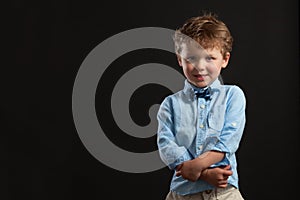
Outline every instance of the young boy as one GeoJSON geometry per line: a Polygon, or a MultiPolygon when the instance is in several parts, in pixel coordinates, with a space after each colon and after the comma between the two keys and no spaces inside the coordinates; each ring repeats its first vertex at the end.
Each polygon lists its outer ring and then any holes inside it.
{"type": "Polygon", "coordinates": [[[233,39],[226,25],[211,14],[189,18],[182,27],[175,31],[174,40],[178,62],[181,67],[186,78],[183,90],[166,97],[162,103],[157,115],[158,123],[157,143],[161,158],[168,167],[174,171],[170,186],[170,190],[165,200],[178,199],[214,199],[239,200],[243,198],[239,190],[238,181],[237,164],[235,153],[238,148],[244,130],[246,105],[244,93],[237,85],[222,85],[219,80],[221,69],[226,67],[229,61],[233,39]]]}

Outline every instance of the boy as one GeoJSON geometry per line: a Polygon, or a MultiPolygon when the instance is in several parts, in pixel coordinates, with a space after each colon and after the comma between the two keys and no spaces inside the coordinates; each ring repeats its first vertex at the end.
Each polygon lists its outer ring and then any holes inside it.
{"type": "Polygon", "coordinates": [[[174,40],[177,58],[186,78],[184,89],[165,98],[161,105],[157,115],[158,123],[157,143],[161,158],[168,167],[174,171],[169,190],[166,200],[177,199],[234,199],[239,200],[243,198],[239,192],[237,166],[235,154],[238,148],[245,127],[245,97],[243,92],[238,86],[221,84],[218,78],[222,68],[226,67],[229,61],[233,39],[226,25],[210,13],[205,15],[188,19],[182,27],[175,31],[174,40]]]}

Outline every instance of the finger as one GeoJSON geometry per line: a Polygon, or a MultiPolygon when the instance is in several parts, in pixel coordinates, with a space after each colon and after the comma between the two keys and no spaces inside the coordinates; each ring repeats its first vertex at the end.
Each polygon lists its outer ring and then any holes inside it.
{"type": "Polygon", "coordinates": [[[181,167],[182,169],[183,164],[181,164],[176,167],[176,171],[180,171],[181,167]]]}
{"type": "Polygon", "coordinates": [[[224,178],[226,176],[230,176],[234,173],[230,170],[224,170],[223,174],[224,178]]]}
{"type": "Polygon", "coordinates": [[[177,171],[176,174],[176,176],[181,176],[181,171],[177,171]]]}
{"type": "Polygon", "coordinates": [[[218,187],[221,188],[225,188],[229,185],[227,183],[225,184],[219,184],[218,187]]]}
{"type": "Polygon", "coordinates": [[[218,185],[224,185],[228,183],[227,180],[220,180],[222,181],[218,181],[218,185]]]}
{"type": "Polygon", "coordinates": [[[231,169],[231,166],[230,165],[227,165],[222,169],[229,170],[231,169]]]}

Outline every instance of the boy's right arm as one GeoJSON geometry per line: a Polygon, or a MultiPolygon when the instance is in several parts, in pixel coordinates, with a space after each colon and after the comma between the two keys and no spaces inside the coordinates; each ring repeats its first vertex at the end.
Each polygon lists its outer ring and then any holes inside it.
{"type": "Polygon", "coordinates": [[[157,143],[160,157],[165,164],[171,169],[175,169],[179,165],[185,161],[191,160],[192,157],[186,148],[182,145],[178,145],[175,136],[175,129],[174,120],[175,116],[174,110],[178,109],[172,99],[167,97],[161,104],[157,114],[158,125],[157,138],[157,143]]]}
{"type": "Polygon", "coordinates": [[[184,162],[180,166],[176,168],[176,176],[181,176],[186,179],[192,181],[197,181],[201,175],[202,171],[206,169],[212,165],[220,161],[224,158],[224,154],[223,152],[213,151],[207,151],[196,158],[192,160],[184,162]]]}

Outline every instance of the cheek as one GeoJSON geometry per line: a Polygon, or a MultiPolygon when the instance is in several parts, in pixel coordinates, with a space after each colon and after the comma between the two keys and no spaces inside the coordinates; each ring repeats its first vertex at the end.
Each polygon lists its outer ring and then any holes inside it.
{"type": "Polygon", "coordinates": [[[215,74],[220,73],[221,67],[219,67],[215,65],[209,65],[211,66],[207,67],[207,71],[211,74],[215,74]]]}
{"type": "Polygon", "coordinates": [[[190,71],[194,68],[193,65],[192,65],[188,63],[182,63],[182,66],[186,71],[190,71]]]}

